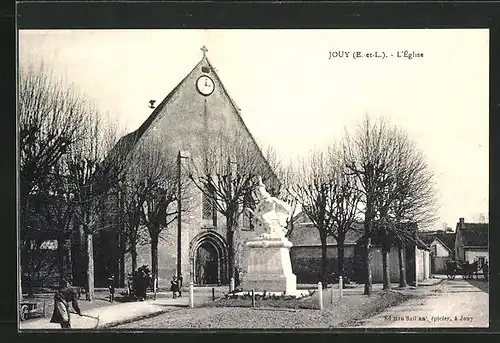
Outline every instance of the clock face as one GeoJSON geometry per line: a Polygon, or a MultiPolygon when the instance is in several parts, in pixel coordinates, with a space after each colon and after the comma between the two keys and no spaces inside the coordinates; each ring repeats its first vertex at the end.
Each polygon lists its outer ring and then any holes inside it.
{"type": "Polygon", "coordinates": [[[214,84],[213,80],[209,77],[205,75],[203,75],[197,79],[196,85],[198,90],[202,95],[207,96],[211,94],[214,90],[214,84]]]}

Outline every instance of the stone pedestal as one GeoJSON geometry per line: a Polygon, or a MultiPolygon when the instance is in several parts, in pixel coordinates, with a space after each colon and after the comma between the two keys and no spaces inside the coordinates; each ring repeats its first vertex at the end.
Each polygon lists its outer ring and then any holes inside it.
{"type": "Polygon", "coordinates": [[[283,237],[258,237],[246,242],[247,247],[245,259],[247,264],[247,269],[242,281],[243,290],[248,291],[252,289],[256,291],[283,292],[287,294],[294,294],[296,290],[296,275],[293,274],[292,269],[289,250],[293,244],[287,239],[283,237]]]}

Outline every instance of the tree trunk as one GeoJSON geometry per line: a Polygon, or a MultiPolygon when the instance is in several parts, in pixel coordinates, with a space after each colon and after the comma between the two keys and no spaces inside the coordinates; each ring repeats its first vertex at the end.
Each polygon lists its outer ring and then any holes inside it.
{"type": "Polygon", "coordinates": [[[371,245],[371,237],[366,238],[365,253],[364,266],[365,276],[364,295],[371,295],[372,291],[372,279],[371,262],[372,258],[371,245]]]}
{"type": "Polygon", "coordinates": [[[123,224],[121,224],[121,229],[119,233],[120,248],[119,265],[119,283],[120,287],[124,287],[125,285],[125,250],[126,252],[125,239],[123,227],[123,224]]]}
{"type": "Polygon", "coordinates": [[[365,276],[364,295],[371,295],[372,291],[372,274],[371,267],[372,253],[371,249],[373,217],[373,202],[372,195],[368,193],[367,196],[365,218],[364,224],[365,242],[365,251],[364,268],[365,276]]]}
{"type": "Polygon", "coordinates": [[[87,300],[89,300],[90,301],[94,299],[94,270],[93,247],[93,236],[91,233],[87,233],[87,264],[88,262],[87,269],[87,300]]]}
{"type": "Polygon", "coordinates": [[[228,252],[228,276],[229,280],[234,277],[234,270],[235,266],[234,255],[234,233],[232,230],[232,228],[228,228],[227,234],[228,252]]]}
{"type": "Polygon", "coordinates": [[[137,268],[137,253],[135,245],[133,245],[131,249],[131,256],[132,272],[135,272],[137,268]]]}
{"type": "Polygon", "coordinates": [[[344,280],[345,278],[345,248],[344,244],[345,240],[345,235],[339,235],[337,240],[338,254],[338,258],[337,262],[338,272],[339,276],[342,276],[344,280]]]}
{"type": "Polygon", "coordinates": [[[327,246],[326,235],[321,233],[320,232],[321,248],[321,277],[322,287],[325,288],[327,287],[327,246]]]}
{"type": "Polygon", "coordinates": [[[387,290],[391,288],[390,271],[390,263],[389,261],[390,247],[383,246],[382,250],[383,268],[383,290],[387,290]]]}
{"type": "Polygon", "coordinates": [[[65,256],[64,241],[64,237],[60,236],[58,238],[58,245],[57,249],[58,257],[59,277],[59,281],[61,282],[65,277],[65,262],[64,264],[65,256]]]}
{"type": "Polygon", "coordinates": [[[398,251],[399,259],[398,257],[399,263],[399,287],[403,288],[407,286],[406,277],[406,271],[404,257],[404,249],[403,247],[400,243],[398,246],[398,251]]]}
{"type": "Polygon", "coordinates": [[[154,234],[152,238],[151,236],[151,262],[152,266],[151,271],[152,271],[153,279],[157,279],[158,275],[158,248],[159,236],[154,234]]]}
{"type": "Polygon", "coordinates": [[[226,215],[227,230],[226,239],[227,237],[228,251],[228,283],[234,276],[235,265],[234,248],[234,233],[236,221],[232,219],[232,215],[228,215],[227,217],[226,215]]]}

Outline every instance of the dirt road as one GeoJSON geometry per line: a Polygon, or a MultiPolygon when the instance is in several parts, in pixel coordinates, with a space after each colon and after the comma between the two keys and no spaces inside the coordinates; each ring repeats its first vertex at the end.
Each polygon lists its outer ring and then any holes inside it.
{"type": "Polygon", "coordinates": [[[368,319],[354,323],[353,327],[374,328],[405,328],[444,327],[448,328],[453,327],[477,327],[481,328],[489,326],[489,299],[487,283],[482,280],[469,282],[457,277],[455,280],[446,280],[437,286],[432,287],[429,292],[421,297],[409,300],[397,306],[392,307],[368,319]]]}

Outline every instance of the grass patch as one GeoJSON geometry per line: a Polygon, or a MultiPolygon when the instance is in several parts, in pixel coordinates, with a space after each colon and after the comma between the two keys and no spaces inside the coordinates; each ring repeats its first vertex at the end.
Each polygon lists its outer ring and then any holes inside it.
{"type": "MultiPolygon", "coordinates": [[[[276,308],[299,309],[319,309],[319,305],[317,302],[317,297],[311,296],[306,296],[298,299],[294,296],[288,295],[280,295],[266,294],[264,291],[264,294],[255,294],[255,308],[276,308]]],[[[223,297],[211,302],[204,303],[203,307],[235,307],[252,308],[252,298],[250,293],[246,293],[242,295],[227,294],[223,297]]]]}

